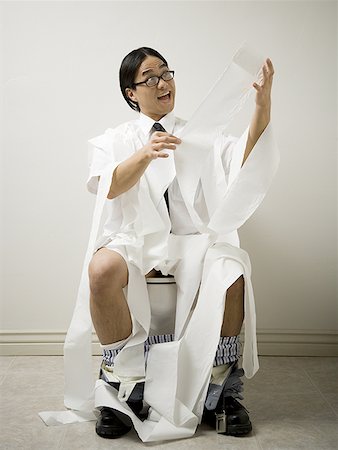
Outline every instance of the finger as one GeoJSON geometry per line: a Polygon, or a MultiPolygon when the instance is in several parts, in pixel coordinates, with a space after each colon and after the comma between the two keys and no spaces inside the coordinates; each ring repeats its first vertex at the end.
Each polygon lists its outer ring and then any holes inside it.
{"type": "Polygon", "coordinates": [[[257,75],[257,82],[259,83],[263,82],[264,78],[263,71],[263,65],[257,75]]]}
{"type": "Polygon", "coordinates": [[[169,156],[169,154],[162,152],[154,152],[154,154],[156,154],[155,158],[168,158],[169,156]]]}
{"type": "Polygon", "coordinates": [[[152,133],[152,136],[158,136],[167,135],[170,133],[160,131],[156,131],[152,133]]]}
{"type": "Polygon", "coordinates": [[[274,67],[271,60],[268,58],[267,60],[267,64],[269,68],[270,73],[273,75],[274,73],[274,67]]]}
{"type": "Polygon", "coordinates": [[[160,151],[166,149],[174,150],[176,149],[176,145],[171,143],[166,143],[160,142],[162,143],[153,143],[152,146],[153,150],[158,151],[160,151]]]}
{"type": "Polygon", "coordinates": [[[262,68],[263,72],[263,75],[264,81],[268,79],[268,69],[265,63],[262,68]]]}
{"type": "Polygon", "coordinates": [[[151,140],[158,142],[162,142],[177,143],[181,143],[181,140],[178,138],[172,135],[167,135],[165,136],[153,136],[155,137],[151,140]]]}
{"type": "Polygon", "coordinates": [[[166,138],[173,139],[174,141],[178,141],[181,142],[181,140],[177,137],[171,134],[166,132],[161,132],[160,131],[152,133],[151,139],[153,138],[162,139],[168,137],[166,138]]]}
{"type": "Polygon", "coordinates": [[[177,138],[162,137],[160,138],[156,138],[150,141],[151,145],[156,145],[161,144],[170,146],[171,145],[179,144],[181,142],[176,139],[177,138]]]}
{"type": "Polygon", "coordinates": [[[273,66],[271,65],[267,62],[265,65],[265,71],[266,81],[271,81],[274,73],[273,66]]]}
{"type": "Polygon", "coordinates": [[[162,141],[175,142],[180,143],[181,141],[181,139],[177,138],[177,137],[167,133],[165,134],[163,133],[160,135],[153,133],[150,139],[151,141],[155,141],[159,142],[162,141]]]}

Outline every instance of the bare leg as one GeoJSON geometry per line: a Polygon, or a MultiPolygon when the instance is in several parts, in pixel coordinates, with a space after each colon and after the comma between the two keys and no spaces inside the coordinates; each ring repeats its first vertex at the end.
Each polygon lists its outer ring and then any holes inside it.
{"type": "Polygon", "coordinates": [[[244,279],[241,275],[229,288],[227,291],[225,308],[223,322],[221,332],[221,337],[228,336],[236,336],[240,333],[242,325],[244,318],[244,279]]]}
{"type": "Polygon", "coordinates": [[[131,318],[128,305],[123,292],[123,288],[128,284],[128,268],[124,259],[117,253],[111,250],[104,248],[100,248],[93,256],[89,266],[90,294],[90,310],[94,326],[99,340],[102,345],[110,344],[125,339],[131,334],[132,328],[131,318]]]}

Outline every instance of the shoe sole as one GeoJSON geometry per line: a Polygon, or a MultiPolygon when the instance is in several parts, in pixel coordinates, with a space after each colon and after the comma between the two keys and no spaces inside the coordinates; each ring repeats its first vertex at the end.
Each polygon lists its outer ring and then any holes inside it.
{"type": "Polygon", "coordinates": [[[97,435],[103,438],[110,439],[116,439],[128,433],[132,429],[132,425],[126,424],[126,420],[131,422],[130,418],[125,414],[117,410],[114,410],[115,415],[120,421],[122,425],[102,425],[98,426],[97,423],[95,428],[97,435]]]}
{"type": "Polygon", "coordinates": [[[116,439],[121,437],[126,434],[130,431],[132,427],[126,429],[122,431],[122,430],[118,432],[113,432],[111,431],[111,427],[107,426],[106,428],[108,428],[106,430],[101,427],[100,427],[99,431],[96,427],[96,432],[100,437],[108,439],[116,439]]]}
{"type": "Polygon", "coordinates": [[[224,433],[218,433],[221,434],[235,436],[243,436],[248,434],[252,431],[252,427],[251,422],[250,424],[244,425],[232,425],[234,426],[229,425],[227,428],[227,431],[224,433]]]}

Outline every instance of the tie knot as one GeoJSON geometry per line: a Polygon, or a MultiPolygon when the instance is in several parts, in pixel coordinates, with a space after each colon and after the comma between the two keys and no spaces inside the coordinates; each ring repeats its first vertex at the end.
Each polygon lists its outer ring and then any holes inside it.
{"type": "Polygon", "coordinates": [[[156,131],[166,132],[166,131],[162,125],[160,123],[156,122],[155,122],[153,126],[153,129],[156,131]]]}

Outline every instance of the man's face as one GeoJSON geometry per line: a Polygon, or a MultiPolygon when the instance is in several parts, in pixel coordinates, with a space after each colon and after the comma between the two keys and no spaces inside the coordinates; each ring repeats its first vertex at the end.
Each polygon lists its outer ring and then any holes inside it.
{"type": "MultiPolygon", "coordinates": [[[[153,87],[149,87],[145,84],[138,85],[133,89],[127,88],[126,91],[130,99],[138,103],[141,111],[142,112],[156,121],[160,120],[164,116],[173,110],[175,97],[175,84],[174,79],[167,81],[160,79],[159,83],[153,87]]],[[[136,83],[144,81],[153,76],[160,76],[169,69],[161,59],[153,56],[147,56],[140,66],[136,75],[134,82],[136,83]]]]}

